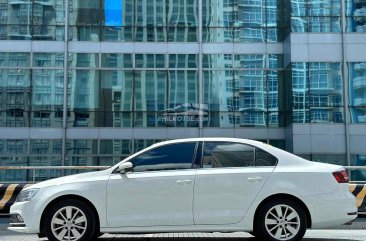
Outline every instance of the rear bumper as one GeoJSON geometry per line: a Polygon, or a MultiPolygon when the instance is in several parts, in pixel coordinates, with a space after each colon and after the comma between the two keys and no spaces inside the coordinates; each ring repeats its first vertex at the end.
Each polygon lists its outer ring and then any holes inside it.
{"type": "Polygon", "coordinates": [[[340,192],[340,189],[332,193],[312,196],[303,197],[303,199],[307,205],[309,209],[312,221],[312,229],[324,228],[328,228],[352,222],[353,220],[357,218],[357,212],[356,199],[350,192],[346,191],[340,192]]]}

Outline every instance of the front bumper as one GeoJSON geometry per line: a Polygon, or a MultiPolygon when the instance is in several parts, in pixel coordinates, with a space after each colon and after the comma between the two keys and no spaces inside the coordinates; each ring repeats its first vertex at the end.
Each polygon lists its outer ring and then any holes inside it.
{"type": "Polygon", "coordinates": [[[10,214],[12,218],[8,229],[14,231],[25,233],[39,233],[40,219],[40,210],[37,204],[37,200],[33,200],[28,202],[19,202],[12,205],[10,209],[10,214]],[[14,218],[19,215],[23,221],[19,221],[21,220],[14,218]]]}

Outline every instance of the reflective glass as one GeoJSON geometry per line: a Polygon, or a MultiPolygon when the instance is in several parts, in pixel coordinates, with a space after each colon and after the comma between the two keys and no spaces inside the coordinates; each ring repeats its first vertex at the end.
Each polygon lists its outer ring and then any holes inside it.
{"type": "Polygon", "coordinates": [[[101,37],[102,41],[115,42],[113,41],[124,42],[132,42],[134,39],[134,33],[133,35],[134,28],[132,27],[119,27],[105,26],[107,27],[102,27],[102,35],[101,37]]]}
{"type": "Polygon", "coordinates": [[[167,24],[168,26],[172,26],[189,27],[198,26],[198,1],[194,0],[166,0],[167,8],[167,24]]]}
{"type": "Polygon", "coordinates": [[[136,172],[159,171],[168,170],[187,169],[191,169],[193,160],[196,143],[194,142],[190,143],[172,144],[159,147],[155,148],[149,151],[143,153],[132,160],[133,166],[133,171],[136,172]]]}
{"type": "Polygon", "coordinates": [[[131,54],[125,54],[107,53],[102,53],[101,59],[102,58],[101,62],[102,67],[107,68],[132,68],[133,66],[133,55],[131,54]]]}
{"type": "Polygon", "coordinates": [[[135,106],[134,107],[136,111],[155,111],[164,110],[168,107],[166,106],[167,84],[167,73],[164,71],[136,71],[135,74],[134,91],[135,89],[134,98],[134,102],[135,106]]]}
{"type": "MultiPolygon", "coordinates": [[[[68,156],[79,155],[87,155],[98,154],[98,142],[97,140],[79,139],[68,139],[66,142],[66,148],[67,154],[68,156]]],[[[79,163],[78,165],[87,165],[87,163],[83,164],[79,163]]]]}
{"type": "Polygon", "coordinates": [[[206,28],[208,27],[203,27],[203,29],[202,38],[203,42],[214,43],[233,42],[234,34],[234,29],[232,28],[220,28],[214,27],[206,28]]]}
{"type": "Polygon", "coordinates": [[[57,67],[62,68],[64,65],[64,54],[62,53],[34,53],[33,56],[33,67],[57,67]]]}
{"type": "Polygon", "coordinates": [[[241,28],[235,28],[234,31],[234,42],[252,43],[257,42],[265,42],[267,41],[266,28],[254,27],[245,27],[241,28]]]}
{"type": "Polygon", "coordinates": [[[237,167],[247,167],[255,165],[255,149],[251,146],[246,145],[237,143],[223,142],[204,142],[202,161],[202,168],[223,168],[228,167],[226,168],[237,167]]]}
{"type": "Polygon", "coordinates": [[[203,1],[202,2],[202,19],[203,27],[229,27],[233,26],[233,22],[236,15],[235,15],[233,7],[233,0],[205,0],[203,1]]]}
{"type": "Polygon", "coordinates": [[[68,107],[72,110],[80,109],[85,110],[94,110],[99,108],[99,95],[100,97],[99,88],[100,84],[99,71],[95,70],[71,70],[69,74],[68,91],[68,107]]]}
{"type": "Polygon", "coordinates": [[[69,24],[72,25],[87,26],[92,25],[96,26],[100,25],[102,18],[102,11],[100,11],[101,7],[101,1],[99,0],[70,0],[69,13],[69,24]]]}
{"type": "Polygon", "coordinates": [[[37,107],[43,108],[46,106],[52,107],[53,106],[58,106],[62,107],[63,105],[64,76],[63,70],[58,70],[41,69],[37,70],[32,70],[32,76],[33,80],[32,81],[33,86],[32,91],[32,107],[36,109],[37,107]]]}
{"type": "Polygon", "coordinates": [[[341,1],[337,0],[308,0],[308,15],[311,16],[341,16],[341,1]]]}
{"type": "Polygon", "coordinates": [[[202,62],[203,68],[212,69],[232,69],[233,67],[233,55],[231,54],[204,54],[203,57],[203,64],[202,62]]]}
{"type": "Polygon", "coordinates": [[[152,69],[159,68],[164,68],[165,66],[165,55],[163,54],[135,54],[135,68],[140,68],[144,69],[147,68],[154,68],[152,69]]]}
{"type": "Polygon", "coordinates": [[[235,58],[234,64],[235,62],[235,68],[246,69],[263,69],[267,67],[267,56],[263,54],[247,54],[243,55],[234,55],[234,60],[235,58]]]}
{"type": "Polygon", "coordinates": [[[293,120],[294,123],[309,123],[309,82],[308,63],[296,62],[292,64],[292,90],[293,120]]]}
{"type": "Polygon", "coordinates": [[[0,67],[22,67],[22,68],[26,67],[30,67],[30,53],[21,53],[23,52],[15,53],[9,53],[4,52],[0,53],[0,67]]]}
{"type": "Polygon", "coordinates": [[[23,156],[28,155],[28,140],[20,139],[9,139],[7,140],[2,140],[1,146],[3,147],[0,150],[1,150],[0,155],[4,156],[7,155],[11,155],[15,157],[18,156],[23,156]]]}
{"type": "Polygon", "coordinates": [[[100,154],[105,155],[115,155],[113,156],[122,155],[129,155],[133,153],[132,149],[133,147],[132,146],[133,142],[130,140],[100,140],[100,154]]]}
{"type": "Polygon", "coordinates": [[[152,139],[148,139],[144,140],[137,139],[139,140],[134,140],[134,149],[135,153],[148,147],[154,144],[165,140],[152,139]]]}
{"type": "Polygon", "coordinates": [[[174,69],[193,69],[198,68],[198,55],[194,54],[169,54],[169,68],[174,69]]]}
{"type": "Polygon", "coordinates": [[[170,27],[167,29],[168,35],[168,42],[197,42],[198,40],[198,28],[196,27],[170,27]]]}
{"type": "Polygon", "coordinates": [[[366,123],[366,62],[357,62],[355,63],[348,63],[349,71],[349,104],[351,107],[350,111],[351,113],[351,119],[352,123],[366,123]]]}
{"type": "MultiPolygon", "coordinates": [[[[352,154],[351,157],[351,165],[354,166],[366,166],[366,154],[364,153],[361,153],[357,154],[352,154]]],[[[351,173],[351,180],[354,181],[366,181],[366,170],[353,170],[351,173]]]]}
{"type": "Polygon", "coordinates": [[[45,139],[33,139],[31,140],[30,141],[30,154],[33,155],[60,155],[62,152],[62,140],[60,139],[53,139],[49,140],[45,139]]]}
{"type": "Polygon", "coordinates": [[[100,32],[101,28],[100,27],[84,25],[80,25],[76,26],[70,26],[69,31],[69,40],[72,41],[100,41],[100,32]]]}
{"type": "Polygon", "coordinates": [[[70,53],[69,56],[69,67],[73,68],[74,67],[86,67],[84,68],[90,67],[94,68],[99,67],[99,54],[97,53],[70,53]]]}
{"type": "MultiPolygon", "coordinates": [[[[134,29],[133,40],[137,42],[166,42],[167,40],[167,31],[166,27],[155,26],[151,26],[145,27],[146,26],[142,26],[140,27],[135,27],[134,29]]],[[[186,33],[176,33],[175,37],[185,39],[186,33]]],[[[173,36],[173,32],[171,35],[173,36]]]]}
{"type": "Polygon", "coordinates": [[[108,71],[104,70],[105,71],[101,71],[101,75],[102,79],[99,92],[101,96],[100,101],[100,106],[99,110],[114,112],[128,111],[132,111],[133,85],[132,87],[133,79],[133,71],[122,71],[112,70],[108,71]]]}

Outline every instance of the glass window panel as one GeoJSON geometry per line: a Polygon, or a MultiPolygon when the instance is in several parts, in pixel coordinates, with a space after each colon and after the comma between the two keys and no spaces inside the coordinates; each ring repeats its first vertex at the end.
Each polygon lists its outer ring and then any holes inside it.
{"type": "Polygon", "coordinates": [[[166,1],[167,7],[167,23],[169,26],[173,26],[188,27],[198,26],[198,1],[194,0],[168,0],[166,1]]]}
{"type": "Polygon", "coordinates": [[[62,53],[34,53],[33,56],[33,67],[60,67],[60,68],[64,66],[64,54],[62,53]]]}
{"type": "Polygon", "coordinates": [[[102,53],[102,58],[101,63],[102,61],[102,67],[107,68],[132,68],[133,66],[133,55],[131,54],[126,54],[106,53],[102,53]]]}
{"type": "Polygon", "coordinates": [[[133,113],[128,111],[126,112],[118,111],[118,105],[116,108],[117,110],[112,112],[111,111],[101,112],[97,112],[96,114],[99,121],[98,123],[98,127],[132,127],[133,125],[133,113]]]}
{"type": "Polygon", "coordinates": [[[197,42],[198,40],[198,28],[194,27],[169,27],[167,31],[168,31],[168,42],[197,42]]]}
{"type": "Polygon", "coordinates": [[[234,31],[234,42],[252,43],[259,42],[266,42],[267,37],[266,34],[266,30],[265,28],[251,27],[245,27],[241,28],[235,28],[234,31]]]}
{"type": "Polygon", "coordinates": [[[350,107],[351,122],[354,123],[366,123],[366,107],[350,107]]]}
{"type": "Polygon", "coordinates": [[[234,55],[235,63],[235,68],[252,69],[262,69],[266,68],[267,63],[267,59],[266,55],[262,54],[244,54],[242,55],[234,55]]]}
{"type": "Polygon", "coordinates": [[[72,25],[79,25],[83,26],[92,25],[100,25],[101,22],[103,18],[101,17],[105,14],[100,10],[102,9],[100,0],[81,1],[79,0],[72,0],[70,1],[69,12],[69,24],[72,25]]]}
{"type": "Polygon", "coordinates": [[[276,166],[278,161],[277,158],[267,152],[264,151],[258,148],[256,148],[255,161],[254,167],[255,166],[276,166]]]}
{"type": "Polygon", "coordinates": [[[216,69],[232,69],[233,67],[233,55],[231,54],[204,54],[203,57],[203,68],[216,69]]]}
{"type": "Polygon", "coordinates": [[[229,167],[227,168],[236,167],[246,167],[254,165],[255,148],[250,146],[238,143],[222,142],[204,142],[204,147],[203,156],[202,160],[203,168],[222,168],[229,167]]]}
{"type": "Polygon", "coordinates": [[[199,94],[198,85],[198,71],[191,71],[177,70],[175,71],[169,71],[169,80],[168,101],[169,111],[180,112],[194,113],[198,114],[203,109],[207,109],[202,106],[198,106],[198,92],[199,94]]]}
{"type": "MultiPolygon", "coordinates": [[[[133,1],[123,1],[125,5],[129,5],[130,4],[135,6],[135,10],[132,12],[135,14],[134,19],[134,25],[137,26],[145,26],[149,25],[160,26],[166,26],[166,13],[165,8],[168,3],[164,0],[145,1],[143,0],[137,0],[133,1]]],[[[127,14],[127,10],[123,13],[127,14]]],[[[126,24],[130,24],[129,20],[126,24]]],[[[125,6],[128,7],[130,6],[125,6]]]]}
{"type": "Polygon", "coordinates": [[[355,124],[356,123],[363,122],[364,110],[363,110],[366,105],[366,62],[357,62],[355,63],[348,63],[349,71],[349,98],[350,98],[349,102],[350,106],[359,107],[351,109],[352,119],[355,124]]]}
{"type": "Polygon", "coordinates": [[[233,103],[233,96],[234,76],[232,70],[222,71],[218,71],[213,70],[213,71],[203,71],[204,91],[204,103],[209,111],[222,112],[233,112],[235,109],[235,103],[233,103]]]}
{"type": "MultiPolygon", "coordinates": [[[[364,153],[361,153],[357,154],[351,154],[351,166],[362,166],[360,167],[366,166],[366,154],[364,153]]],[[[350,179],[351,177],[351,181],[366,181],[366,170],[362,169],[356,169],[358,170],[353,170],[352,169],[350,179]]]]}
{"type": "Polygon", "coordinates": [[[249,27],[265,27],[266,25],[266,0],[257,0],[251,1],[246,0],[242,1],[238,1],[234,2],[234,9],[238,11],[234,13],[238,16],[235,16],[234,25],[237,27],[241,26],[240,27],[244,26],[249,27]]]}
{"type": "MultiPolygon", "coordinates": [[[[133,40],[137,42],[166,42],[167,40],[167,31],[166,27],[162,27],[158,26],[159,27],[153,26],[150,26],[146,27],[135,27],[134,30],[134,38],[133,40]]],[[[176,33],[175,37],[178,38],[184,38],[184,36],[188,36],[189,35],[184,35],[184,33],[176,33]]],[[[188,33],[189,32],[185,33],[188,34],[188,33]]]]}
{"type": "Polygon", "coordinates": [[[152,111],[165,110],[167,106],[166,107],[166,103],[167,73],[164,71],[135,71],[135,80],[134,85],[135,91],[134,98],[135,110],[140,111],[152,111]]]}
{"type": "Polygon", "coordinates": [[[341,65],[340,63],[314,62],[309,64],[310,91],[310,100],[311,106],[316,107],[341,106],[343,106],[343,85],[341,65]]]}
{"type": "Polygon", "coordinates": [[[58,70],[41,69],[37,70],[32,70],[32,77],[33,78],[32,85],[32,105],[33,109],[49,107],[49,111],[54,106],[58,106],[62,109],[64,96],[63,97],[64,87],[64,74],[63,70],[58,70]]]}
{"type": "Polygon", "coordinates": [[[174,68],[188,69],[193,68],[197,68],[198,66],[198,55],[194,54],[169,54],[169,68],[176,69],[174,68]]]}
{"type": "Polygon", "coordinates": [[[2,146],[0,155],[11,155],[15,157],[18,156],[23,156],[28,155],[28,140],[18,139],[11,139],[7,140],[3,140],[2,142],[2,146]]]}
{"type": "Polygon", "coordinates": [[[100,154],[107,155],[128,155],[132,154],[132,143],[134,143],[130,140],[100,140],[100,154]]]}
{"type": "Polygon", "coordinates": [[[311,32],[341,32],[341,26],[340,17],[309,17],[308,20],[308,31],[311,32]]]}
{"type": "Polygon", "coordinates": [[[273,43],[282,42],[284,41],[284,36],[283,29],[281,28],[268,28],[266,29],[267,37],[267,42],[273,43]]]}
{"type": "Polygon", "coordinates": [[[322,108],[311,107],[310,109],[311,121],[313,123],[344,123],[344,116],[343,112],[344,112],[343,108],[334,108],[330,107],[326,108],[322,107],[322,108]]]}
{"type": "Polygon", "coordinates": [[[50,107],[49,106],[45,106],[45,107],[32,108],[34,109],[38,109],[37,111],[33,111],[30,113],[31,117],[31,124],[30,122],[31,127],[43,127],[41,128],[50,127],[62,127],[63,120],[62,115],[62,106],[58,107],[59,108],[57,112],[51,111],[50,107]]]}
{"type": "Polygon", "coordinates": [[[69,31],[69,40],[72,41],[100,41],[100,27],[83,25],[79,25],[81,26],[70,26],[69,31]]]}
{"type": "Polygon", "coordinates": [[[306,17],[300,17],[295,16],[291,17],[291,32],[298,32],[302,33],[304,32],[308,32],[308,18],[306,17]]]}
{"type": "Polygon", "coordinates": [[[203,42],[214,43],[233,42],[234,34],[234,29],[232,28],[217,28],[213,27],[207,28],[208,27],[203,27],[202,40],[203,42]]]}
{"type": "Polygon", "coordinates": [[[165,66],[165,55],[163,54],[135,54],[135,68],[144,68],[142,69],[149,68],[164,68],[165,66]]]}
{"type": "MultiPolygon", "coordinates": [[[[67,154],[68,156],[77,155],[85,155],[98,154],[98,142],[97,140],[79,139],[70,139],[66,141],[66,148],[67,154]]],[[[86,166],[88,164],[86,163],[85,163],[86,166]]],[[[84,164],[80,164],[83,165],[85,165],[84,164]]]]}
{"type": "Polygon", "coordinates": [[[159,147],[153,149],[149,151],[143,153],[132,160],[133,166],[133,171],[136,172],[159,171],[168,170],[187,169],[191,169],[193,160],[196,143],[192,142],[193,143],[186,143],[172,144],[159,147]]]}
{"type": "Polygon", "coordinates": [[[69,60],[69,67],[91,67],[95,68],[99,67],[99,54],[97,53],[70,53],[69,60]]]}
{"type": "Polygon", "coordinates": [[[341,16],[341,1],[337,0],[308,0],[308,15],[311,16],[341,16]]]}
{"type": "Polygon", "coordinates": [[[103,109],[105,111],[115,112],[124,111],[132,111],[133,87],[132,85],[133,81],[133,71],[122,71],[112,70],[108,71],[104,70],[105,71],[101,71],[102,79],[99,92],[101,96],[100,101],[100,109],[103,109]]]}
{"type": "Polygon", "coordinates": [[[237,16],[237,12],[234,12],[233,5],[233,1],[231,0],[204,0],[206,1],[202,1],[202,19],[203,27],[229,27],[233,26],[233,22],[236,16],[237,16]]]}
{"type": "Polygon", "coordinates": [[[30,154],[33,155],[60,155],[62,152],[62,140],[60,139],[53,139],[49,140],[45,139],[32,139],[30,142],[30,154]]]}
{"type": "Polygon", "coordinates": [[[30,53],[24,53],[21,52],[17,53],[0,53],[0,66],[3,67],[22,67],[22,68],[26,67],[30,67],[30,53]]]}
{"type": "Polygon", "coordinates": [[[307,0],[291,0],[291,15],[294,16],[306,16],[307,14],[307,10],[306,5],[307,7],[307,0]]]}
{"type": "Polygon", "coordinates": [[[124,42],[132,42],[133,40],[133,27],[113,27],[110,26],[106,27],[102,27],[102,37],[101,35],[102,41],[115,42],[113,41],[124,42]]]}

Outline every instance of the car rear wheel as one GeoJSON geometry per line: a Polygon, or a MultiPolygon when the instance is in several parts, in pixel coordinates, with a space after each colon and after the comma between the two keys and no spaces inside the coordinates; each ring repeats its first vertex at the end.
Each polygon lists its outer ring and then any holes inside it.
{"type": "Polygon", "coordinates": [[[273,200],[263,205],[260,209],[255,220],[254,227],[256,236],[262,240],[279,241],[298,241],[302,239],[305,234],[307,225],[306,215],[304,210],[295,202],[291,200],[273,200]]]}
{"type": "Polygon", "coordinates": [[[96,234],[96,227],[95,216],[92,209],[85,203],[79,200],[68,200],[62,201],[56,204],[49,209],[45,217],[44,228],[46,236],[50,241],[84,241],[91,240],[96,234]]]}

